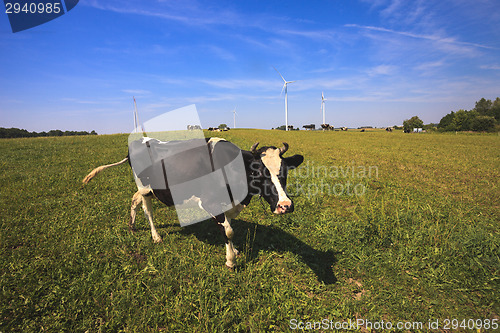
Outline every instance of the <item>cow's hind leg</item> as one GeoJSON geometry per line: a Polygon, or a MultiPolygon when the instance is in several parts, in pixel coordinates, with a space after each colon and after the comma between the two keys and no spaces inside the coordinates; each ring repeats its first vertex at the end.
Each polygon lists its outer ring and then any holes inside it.
{"type": "Polygon", "coordinates": [[[151,229],[152,237],[155,243],[161,242],[161,238],[157,232],[153,223],[152,208],[152,194],[151,190],[147,189],[139,189],[134,195],[132,199],[131,208],[131,214],[129,223],[129,227],[131,231],[135,231],[135,222],[138,208],[141,203],[142,204],[146,219],[149,221],[151,229]]]}
{"type": "Polygon", "coordinates": [[[128,225],[130,231],[135,231],[135,221],[137,213],[137,210],[139,206],[142,202],[143,196],[141,192],[141,189],[134,194],[134,195],[132,199],[131,208],[131,212],[130,219],[128,225]]]}

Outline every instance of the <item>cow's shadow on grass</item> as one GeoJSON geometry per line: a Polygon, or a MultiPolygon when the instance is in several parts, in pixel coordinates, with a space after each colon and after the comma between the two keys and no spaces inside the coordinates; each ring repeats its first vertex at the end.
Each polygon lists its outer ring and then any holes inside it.
{"type": "MultiPolygon", "coordinates": [[[[236,219],[231,222],[234,233],[233,243],[240,253],[246,253],[246,262],[258,261],[259,253],[262,250],[281,252],[292,252],[299,256],[312,270],[316,275],[319,281],[329,284],[335,283],[337,280],[333,272],[333,267],[337,260],[333,251],[324,251],[316,250],[293,235],[276,227],[261,225],[242,220],[236,219]]],[[[188,234],[196,236],[199,240],[214,245],[220,245],[224,244],[223,238],[218,227],[214,221],[209,220],[182,228],[179,232],[183,234],[188,234]]]]}

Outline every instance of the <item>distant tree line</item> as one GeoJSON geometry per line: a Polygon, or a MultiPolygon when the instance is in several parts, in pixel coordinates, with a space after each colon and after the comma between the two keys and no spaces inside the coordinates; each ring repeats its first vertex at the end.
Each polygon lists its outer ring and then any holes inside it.
{"type": "Polygon", "coordinates": [[[495,101],[487,100],[483,98],[475,103],[475,108],[471,110],[461,110],[454,112],[453,111],[443,117],[440,121],[438,128],[441,131],[493,131],[500,127],[500,99],[498,96],[495,101]]]}
{"type": "Polygon", "coordinates": [[[43,131],[44,132],[30,132],[24,129],[14,128],[6,128],[0,127],[0,138],[10,138],[33,137],[42,137],[63,136],[67,136],[90,135],[98,135],[94,130],[90,132],[84,131],[71,131],[51,130],[47,132],[43,131]]]}

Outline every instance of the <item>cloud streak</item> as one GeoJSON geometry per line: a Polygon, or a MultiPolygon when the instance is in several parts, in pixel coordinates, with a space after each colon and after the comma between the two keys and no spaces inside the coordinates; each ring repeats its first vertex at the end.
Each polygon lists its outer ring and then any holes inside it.
{"type": "Polygon", "coordinates": [[[438,35],[417,34],[415,33],[403,31],[399,31],[381,27],[369,26],[354,24],[346,24],[343,26],[350,28],[355,28],[359,29],[379,32],[393,34],[407,37],[435,42],[442,42],[440,43],[459,45],[492,50],[496,50],[497,48],[490,46],[476,43],[466,42],[459,41],[454,38],[450,37],[442,37],[438,35]]]}

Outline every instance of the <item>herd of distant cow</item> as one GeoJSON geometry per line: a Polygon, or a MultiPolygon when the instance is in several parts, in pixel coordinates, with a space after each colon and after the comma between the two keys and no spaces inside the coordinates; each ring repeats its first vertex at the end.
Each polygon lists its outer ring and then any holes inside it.
{"type": "MultiPolygon", "coordinates": [[[[210,131],[221,132],[230,130],[230,128],[228,127],[221,128],[215,127],[210,127],[206,130],[210,131]]],[[[324,131],[333,131],[335,130],[334,126],[333,126],[329,124],[321,124],[321,129],[324,131]]],[[[314,124],[310,124],[302,126],[305,130],[316,130],[316,125],[314,124]]],[[[188,125],[187,128],[189,130],[202,130],[202,128],[198,125],[188,125]]],[[[388,132],[392,132],[393,131],[393,127],[388,127],[384,129],[388,132]]],[[[348,131],[348,127],[340,127],[339,130],[342,131],[348,131]]],[[[293,125],[288,125],[288,130],[293,130],[295,129],[293,125]]],[[[365,132],[365,128],[361,128],[361,132],[365,132]]]]}
{"type": "MultiPolygon", "coordinates": [[[[324,131],[333,131],[335,130],[334,126],[333,126],[329,124],[321,124],[321,129],[324,131]]],[[[302,126],[305,130],[316,130],[316,125],[314,124],[310,124],[302,126]]],[[[392,127],[388,127],[384,129],[387,131],[390,132],[394,131],[392,127]]],[[[348,128],[346,127],[340,127],[339,130],[342,131],[348,131],[348,128]]],[[[288,128],[290,130],[294,130],[294,126],[293,125],[289,125],[288,128]]],[[[361,132],[365,132],[365,129],[363,128],[362,127],[361,132]]]]}
{"type": "MultiPolygon", "coordinates": [[[[228,127],[221,128],[215,127],[210,127],[209,126],[208,131],[213,131],[218,132],[227,131],[231,129],[228,127]]],[[[324,131],[333,131],[335,130],[334,126],[333,126],[329,124],[321,124],[321,129],[324,131]]],[[[316,125],[314,124],[310,124],[302,126],[305,130],[316,130],[316,125]]],[[[201,130],[201,127],[198,125],[188,125],[187,128],[189,130],[201,130]]],[[[384,129],[388,132],[392,132],[394,128],[390,127],[388,127],[384,129]]],[[[348,127],[340,127],[339,130],[342,131],[348,131],[348,127]]],[[[290,130],[294,130],[295,129],[293,125],[288,125],[288,129],[290,130]]],[[[361,132],[365,132],[365,128],[361,128],[361,132]]]]}

